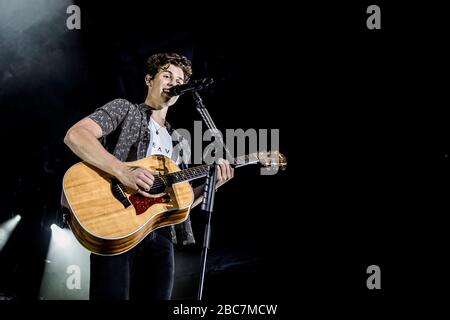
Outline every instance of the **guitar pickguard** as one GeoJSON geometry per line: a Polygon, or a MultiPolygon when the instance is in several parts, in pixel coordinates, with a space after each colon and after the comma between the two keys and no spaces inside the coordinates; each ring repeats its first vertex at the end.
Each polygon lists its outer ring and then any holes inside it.
{"type": "Polygon", "coordinates": [[[148,208],[154,204],[159,203],[168,203],[171,199],[169,194],[165,194],[159,197],[145,197],[138,194],[134,194],[129,197],[129,199],[136,211],[136,214],[139,215],[145,212],[148,208]]]}

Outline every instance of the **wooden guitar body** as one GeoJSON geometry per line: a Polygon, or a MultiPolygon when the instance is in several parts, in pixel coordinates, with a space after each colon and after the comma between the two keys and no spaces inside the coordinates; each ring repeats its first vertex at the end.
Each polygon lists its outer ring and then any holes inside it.
{"type": "MultiPolygon", "coordinates": [[[[63,194],[70,212],[68,223],[77,240],[85,247],[92,252],[103,255],[113,255],[122,253],[134,247],[152,231],[161,227],[181,223],[187,219],[194,199],[193,191],[189,181],[172,184],[164,179],[159,180],[164,183],[163,192],[148,198],[128,192],[118,181],[106,173],[84,162],[80,162],[71,167],[64,176],[63,183],[63,194]]],[[[136,161],[127,163],[131,166],[141,166],[157,172],[161,175],[180,171],[179,167],[170,159],[164,156],[156,155],[136,161]]]]}

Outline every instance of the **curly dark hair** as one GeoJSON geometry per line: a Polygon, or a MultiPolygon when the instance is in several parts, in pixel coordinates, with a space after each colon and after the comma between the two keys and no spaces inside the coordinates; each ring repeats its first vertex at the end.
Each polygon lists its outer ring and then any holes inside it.
{"type": "Polygon", "coordinates": [[[146,68],[146,74],[150,75],[152,80],[160,70],[164,70],[168,68],[170,64],[171,64],[182,69],[185,78],[184,81],[187,82],[192,74],[192,65],[191,61],[184,56],[180,55],[176,53],[159,53],[150,56],[147,61],[146,68]]]}

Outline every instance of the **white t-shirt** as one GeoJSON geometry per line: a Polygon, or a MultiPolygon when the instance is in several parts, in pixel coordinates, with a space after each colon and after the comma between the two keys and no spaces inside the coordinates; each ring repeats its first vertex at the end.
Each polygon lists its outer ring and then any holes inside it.
{"type": "Polygon", "coordinates": [[[170,135],[165,127],[161,127],[157,122],[150,117],[149,125],[150,135],[150,141],[146,156],[155,155],[157,154],[166,156],[171,158],[173,150],[172,139],[170,135]]]}

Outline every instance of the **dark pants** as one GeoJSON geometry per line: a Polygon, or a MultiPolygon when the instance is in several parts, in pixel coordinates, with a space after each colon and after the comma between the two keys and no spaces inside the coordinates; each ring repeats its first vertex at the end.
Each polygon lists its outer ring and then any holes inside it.
{"type": "Polygon", "coordinates": [[[169,300],[171,296],[174,279],[174,252],[170,232],[170,227],[166,227],[154,231],[135,247],[127,252],[114,256],[102,256],[91,253],[90,278],[90,300],[169,300]]]}

